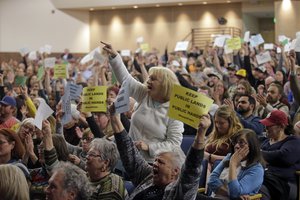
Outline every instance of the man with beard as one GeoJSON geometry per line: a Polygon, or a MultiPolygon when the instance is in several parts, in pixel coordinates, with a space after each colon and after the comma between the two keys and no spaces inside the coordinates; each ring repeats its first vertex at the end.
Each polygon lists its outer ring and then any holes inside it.
{"type": "Polygon", "coordinates": [[[255,108],[256,102],[254,98],[252,96],[248,95],[243,95],[239,98],[237,106],[236,111],[241,123],[243,124],[244,128],[252,129],[258,135],[262,135],[263,129],[264,131],[264,127],[260,122],[261,118],[257,116],[253,115],[255,108]]]}
{"type": "Polygon", "coordinates": [[[270,112],[277,109],[283,111],[288,117],[289,115],[289,110],[288,106],[280,102],[283,92],[283,89],[281,85],[277,83],[271,83],[267,91],[267,96],[265,97],[262,95],[257,94],[257,101],[258,101],[260,105],[257,110],[258,116],[262,117],[260,118],[265,118],[270,112]]]}

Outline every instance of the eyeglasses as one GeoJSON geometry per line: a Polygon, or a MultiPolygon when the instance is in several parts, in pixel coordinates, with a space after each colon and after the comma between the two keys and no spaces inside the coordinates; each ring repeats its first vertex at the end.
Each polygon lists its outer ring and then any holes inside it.
{"type": "Polygon", "coordinates": [[[239,141],[235,141],[231,143],[235,146],[237,144],[239,144],[239,146],[244,146],[249,144],[245,141],[243,140],[237,140],[239,141]]]}
{"type": "Polygon", "coordinates": [[[102,158],[101,157],[101,155],[97,154],[99,155],[92,153],[87,153],[87,157],[95,157],[93,158],[98,157],[102,158]]]}
{"type": "Polygon", "coordinates": [[[92,141],[94,138],[84,137],[80,140],[84,141],[88,142],[88,143],[92,141]]]}

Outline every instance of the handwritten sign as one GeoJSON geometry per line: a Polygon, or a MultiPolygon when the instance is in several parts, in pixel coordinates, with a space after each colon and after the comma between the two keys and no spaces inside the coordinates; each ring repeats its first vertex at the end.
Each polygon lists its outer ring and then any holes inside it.
{"type": "Polygon", "coordinates": [[[181,42],[177,42],[176,45],[174,52],[175,51],[186,51],[188,49],[189,41],[179,41],[181,42]]]}
{"type": "Polygon", "coordinates": [[[115,108],[117,113],[123,113],[129,111],[130,106],[129,99],[129,91],[127,81],[126,81],[124,82],[123,82],[122,86],[114,103],[115,104],[115,108]]]}
{"type": "Polygon", "coordinates": [[[230,39],[226,40],[226,44],[229,49],[235,50],[239,50],[241,47],[241,39],[238,37],[237,37],[230,39]]]}
{"type": "Polygon", "coordinates": [[[254,47],[259,46],[259,45],[264,43],[264,40],[262,36],[260,35],[262,34],[258,34],[254,36],[251,36],[250,43],[251,46],[254,47]]]}
{"type": "Polygon", "coordinates": [[[266,51],[266,52],[256,55],[257,63],[260,65],[272,60],[271,56],[270,55],[269,51],[266,51]]]}
{"type": "Polygon", "coordinates": [[[106,102],[107,96],[106,91],[107,87],[105,86],[95,86],[91,87],[87,87],[83,88],[82,103],[82,111],[85,112],[105,112],[107,111],[107,107],[106,102]]]}
{"type": "Polygon", "coordinates": [[[54,66],[54,79],[63,78],[67,78],[67,64],[58,64],[54,66]]]}
{"type": "Polygon", "coordinates": [[[80,98],[82,91],[82,85],[78,85],[71,83],[67,83],[67,87],[70,93],[70,99],[73,100],[78,100],[80,98]]]}
{"type": "Polygon", "coordinates": [[[49,57],[51,58],[47,58],[44,60],[44,64],[45,68],[53,68],[55,66],[56,58],[54,57],[49,57]]]}
{"type": "Polygon", "coordinates": [[[169,117],[175,119],[179,120],[195,128],[197,128],[199,124],[200,120],[200,118],[203,114],[207,114],[213,102],[213,100],[200,93],[194,91],[181,86],[175,85],[172,92],[171,96],[169,109],[168,114],[169,117]]]}

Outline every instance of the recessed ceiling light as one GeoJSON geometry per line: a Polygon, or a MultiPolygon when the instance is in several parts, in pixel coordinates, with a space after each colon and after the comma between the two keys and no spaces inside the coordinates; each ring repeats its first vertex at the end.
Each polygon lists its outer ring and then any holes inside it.
{"type": "Polygon", "coordinates": [[[228,0],[227,3],[232,3],[230,2],[232,1],[228,0]]]}
{"type": "Polygon", "coordinates": [[[95,9],[93,8],[88,9],[91,11],[92,11],[95,9]]]}
{"type": "Polygon", "coordinates": [[[137,9],[139,7],[136,5],[132,7],[135,9],[137,9]]]}
{"type": "Polygon", "coordinates": [[[203,4],[207,4],[207,2],[203,2],[203,4]]]}
{"type": "Polygon", "coordinates": [[[160,7],[160,5],[158,4],[156,4],[156,7],[160,7]]]}
{"type": "Polygon", "coordinates": [[[114,10],[116,8],[114,7],[110,8],[114,10]]]}
{"type": "Polygon", "coordinates": [[[182,3],[178,3],[178,6],[182,6],[183,4],[182,3]]]}

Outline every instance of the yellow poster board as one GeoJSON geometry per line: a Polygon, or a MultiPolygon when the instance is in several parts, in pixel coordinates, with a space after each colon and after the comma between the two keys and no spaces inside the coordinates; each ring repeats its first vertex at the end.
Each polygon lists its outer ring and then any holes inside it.
{"type": "Polygon", "coordinates": [[[207,114],[213,102],[213,100],[202,94],[186,88],[178,85],[175,85],[174,87],[171,95],[169,108],[168,115],[171,118],[179,120],[197,129],[200,122],[200,118],[203,114],[207,114]]]}
{"type": "Polygon", "coordinates": [[[106,100],[107,98],[107,92],[106,94],[107,87],[105,86],[95,86],[91,87],[87,87],[83,88],[82,103],[82,111],[85,112],[106,112],[107,110],[106,100]]]}
{"type": "Polygon", "coordinates": [[[150,49],[150,47],[148,43],[144,43],[140,44],[140,47],[143,52],[148,52],[150,49]]]}
{"type": "Polygon", "coordinates": [[[54,67],[54,79],[62,78],[64,78],[62,79],[67,78],[67,64],[56,64],[54,67]]]}
{"type": "Polygon", "coordinates": [[[233,50],[237,50],[241,49],[241,38],[237,37],[231,39],[227,39],[226,41],[226,44],[229,49],[233,50]]]}

